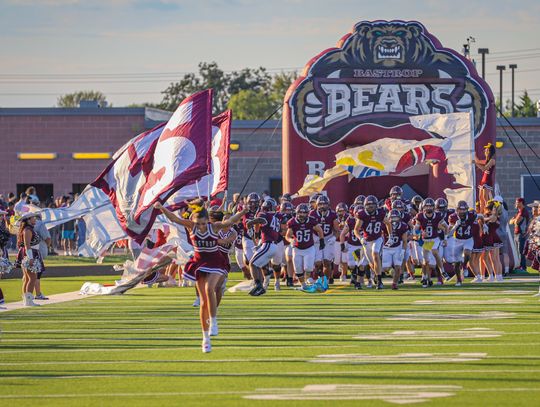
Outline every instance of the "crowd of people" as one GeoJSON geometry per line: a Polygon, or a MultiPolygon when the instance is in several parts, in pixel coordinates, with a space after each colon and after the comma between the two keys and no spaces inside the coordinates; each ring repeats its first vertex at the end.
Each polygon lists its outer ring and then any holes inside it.
{"type": "MultiPolygon", "coordinates": [[[[259,296],[266,293],[273,278],[275,291],[281,290],[282,284],[309,292],[326,291],[337,279],[348,282],[357,290],[368,288],[384,289],[383,277],[390,278],[391,289],[397,290],[405,279],[415,282],[415,268],[421,269],[420,285],[425,288],[455,279],[455,286],[461,286],[467,277],[474,283],[503,281],[503,276],[510,272],[510,241],[506,229],[511,226],[519,255],[515,263],[515,269],[526,269],[528,259],[534,269],[540,268],[540,225],[539,200],[527,205],[522,197],[515,200],[516,215],[509,219],[507,206],[500,196],[485,200],[472,209],[465,201],[458,202],[455,208],[449,208],[446,199],[415,196],[410,201],[404,198],[402,189],[395,185],[382,202],[374,196],[357,196],[351,204],[341,202],[334,206],[325,194],[314,194],[308,202],[295,205],[290,194],[284,194],[277,202],[269,196],[252,193],[242,197],[235,193],[231,202],[198,200],[188,203],[173,213],[159,204],[155,205],[170,221],[185,228],[187,241],[192,246],[193,256],[186,264],[173,263],[166,267],[166,275],[177,286],[176,275],[185,285],[192,281],[197,289],[204,338],[203,351],[211,351],[210,336],[218,334],[216,314],[233,257],[247,280],[251,280],[250,295],[259,296]]],[[[9,259],[8,249],[15,233],[16,247],[15,265],[23,270],[23,302],[29,306],[37,305],[34,300],[47,298],[40,292],[40,278],[44,270],[44,258],[55,248],[52,230],[46,230],[39,218],[39,212],[23,212],[24,205],[38,205],[40,201],[31,187],[17,200],[0,201],[0,246],[3,259],[9,259]],[[13,229],[13,215],[18,221],[13,229]]],[[[56,233],[65,255],[75,252],[78,221],[64,223],[56,233]]],[[[54,204],[68,206],[71,200],[67,196],[54,204]]]]}

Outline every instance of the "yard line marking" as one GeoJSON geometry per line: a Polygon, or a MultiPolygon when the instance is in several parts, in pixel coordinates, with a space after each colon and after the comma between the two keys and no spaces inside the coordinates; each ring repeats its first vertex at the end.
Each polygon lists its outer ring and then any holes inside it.
{"type": "Polygon", "coordinates": [[[495,311],[487,311],[474,314],[454,314],[432,313],[399,314],[385,319],[390,320],[415,320],[419,321],[424,320],[469,320],[473,319],[476,320],[499,319],[513,318],[517,315],[516,313],[495,311]]]}
{"type": "Polygon", "coordinates": [[[505,298],[500,299],[478,300],[417,300],[412,304],[425,305],[484,305],[517,304],[521,304],[525,302],[524,300],[505,298]]]}
{"type": "Polygon", "coordinates": [[[411,340],[426,339],[467,339],[490,338],[499,337],[505,333],[503,332],[495,331],[489,328],[468,328],[468,329],[441,331],[419,330],[405,330],[376,334],[378,333],[359,335],[354,337],[354,339],[373,340],[378,340],[407,339],[411,340]]]}
{"type": "Polygon", "coordinates": [[[437,398],[449,397],[455,395],[456,391],[461,390],[462,386],[440,385],[376,385],[368,384],[364,385],[348,384],[319,384],[315,385],[307,385],[300,389],[283,388],[257,389],[254,394],[242,396],[247,399],[264,400],[304,400],[308,401],[315,400],[380,400],[391,403],[398,404],[408,404],[424,402],[437,398]]]}
{"type": "Polygon", "coordinates": [[[314,359],[308,361],[312,363],[352,364],[356,365],[361,364],[420,364],[443,363],[451,363],[464,362],[479,361],[485,358],[487,354],[485,353],[401,353],[403,354],[389,355],[351,354],[339,354],[319,355],[314,359]]]}

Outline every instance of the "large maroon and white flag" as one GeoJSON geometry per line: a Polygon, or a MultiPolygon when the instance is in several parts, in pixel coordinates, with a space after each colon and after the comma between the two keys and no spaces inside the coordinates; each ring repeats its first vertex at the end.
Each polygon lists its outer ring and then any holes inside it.
{"type": "Polygon", "coordinates": [[[143,161],[143,171],[146,176],[146,181],[139,192],[140,196],[139,204],[135,213],[135,220],[139,219],[147,209],[157,202],[165,203],[166,199],[175,191],[211,172],[211,124],[212,90],[208,89],[191,95],[183,101],[166,124],[157,142],[151,147],[143,161]]]}
{"type": "Polygon", "coordinates": [[[166,205],[169,209],[174,210],[186,200],[198,197],[206,197],[210,198],[221,192],[223,192],[228,189],[229,168],[230,140],[232,112],[228,110],[212,118],[212,126],[211,171],[200,179],[178,190],[167,200],[166,205]]]}
{"type": "Polygon", "coordinates": [[[165,202],[170,195],[185,182],[192,181],[207,173],[210,159],[211,103],[212,90],[208,90],[192,95],[182,102],[169,121],[135,137],[115,153],[112,162],[91,185],[101,189],[108,195],[115,209],[120,224],[129,236],[141,243],[151,228],[158,213],[152,208],[152,203],[158,201],[165,202]],[[166,155],[162,149],[168,145],[173,151],[166,155]],[[185,168],[191,171],[183,176],[178,172],[185,168]],[[173,180],[162,187],[159,180],[173,180]],[[165,132],[166,137],[163,144],[158,147],[165,132]],[[147,201],[143,201],[143,190],[147,201]],[[181,160],[184,164],[175,164],[181,160]],[[161,164],[161,170],[155,170],[161,164]],[[184,150],[181,146],[187,146],[184,150]]]}

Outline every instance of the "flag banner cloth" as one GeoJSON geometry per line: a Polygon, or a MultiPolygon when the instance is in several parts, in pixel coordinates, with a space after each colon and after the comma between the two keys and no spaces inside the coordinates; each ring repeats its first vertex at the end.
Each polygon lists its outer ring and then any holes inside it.
{"type": "Polygon", "coordinates": [[[69,221],[77,219],[82,217],[89,212],[101,206],[110,205],[110,201],[107,195],[101,190],[90,185],[85,188],[85,189],[75,200],[71,206],[51,209],[49,208],[42,209],[40,213],[43,222],[48,230],[54,227],[69,221]]]}
{"type": "Polygon", "coordinates": [[[474,203],[474,172],[471,155],[473,144],[470,113],[457,113],[446,115],[436,114],[410,117],[411,122],[414,126],[431,133],[433,138],[416,141],[388,138],[383,138],[359,147],[350,148],[336,154],[336,166],[324,172],[323,177],[311,175],[307,176],[302,187],[298,192],[298,196],[305,196],[322,191],[330,180],[348,173],[349,179],[382,176],[414,176],[430,173],[429,164],[446,160],[448,172],[454,175],[457,190],[451,189],[448,195],[451,201],[464,199],[470,204],[474,203]]]}
{"type": "Polygon", "coordinates": [[[228,189],[229,168],[230,140],[232,113],[230,110],[212,118],[212,136],[211,159],[211,171],[196,182],[189,184],[175,192],[166,202],[166,206],[172,210],[176,209],[183,201],[199,197],[206,197],[210,198],[228,189]]]}
{"type": "Polygon", "coordinates": [[[450,206],[456,206],[459,200],[463,200],[467,202],[471,208],[474,208],[475,202],[475,166],[473,163],[475,156],[475,152],[472,124],[472,116],[470,112],[464,112],[462,113],[440,114],[435,114],[409,117],[409,120],[414,127],[424,130],[442,137],[450,139],[452,143],[450,147],[446,152],[447,166],[447,171],[455,177],[455,185],[459,187],[455,189],[446,188],[444,191],[450,206]]]}
{"type": "Polygon", "coordinates": [[[140,196],[139,204],[135,212],[135,220],[140,219],[142,213],[158,201],[164,204],[167,197],[175,191],[197,180],[211,172],[211,152],[212,128],[211,124],[212,90],[205,90],[190,96],[183,101],[164,127],[163,131],[155,144],[153,144],[143,161],[143,171],[145,175],[146,181],[139,192],[140,196]]]}
{"type": "Polygon", "coordinates": [[[136,137],[115,153],[115,159],[92,184],[107,194],[116,211],[118,219],[123,230],[138,243],[142,242],[149,231],[158,213],[152,206],[156,200],[164,203],[175,190],[195,180],[208,173],[210,165],[211,117],[211,89],[192,95],[183,101],[168,122],[136,137]]]}
{"type": "Polygon", "coordinates": [[[127,234],[122,228],[118,220],[114,206],[109,202],[108,204],[98,207],[84,215],[83,219],[86,225],[86,231],[85,242],[79,248],[78,254],[84,257],[93,257],[97,258],[102,257],[104,253],[108,250],[113,243],[126,238],[127,234]]]}

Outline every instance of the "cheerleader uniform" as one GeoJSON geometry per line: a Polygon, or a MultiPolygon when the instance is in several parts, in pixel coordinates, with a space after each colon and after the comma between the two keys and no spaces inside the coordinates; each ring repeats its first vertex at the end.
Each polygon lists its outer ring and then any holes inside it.
{"type": "Polygon", "coordinates": [[[488,169],[483,171],[483,173],[479,186],[480,189],[493,190],[494,181],[493,180],[493,174],[496,166],[492,166],[492,167],[488,169]]]}
{"type": "Polygon", "coordinates": [[[494,248],[500,248],[504,245],[497,232],[497,231],[500,225],[501,224],[497,221],[495,222],[487,223],[488,227],[488,235],[490,236],[489,241],[490,239],[491,247],[494,248]]]}
{"type": "MultiPolygon", "coordinates": [[[[39,244],[41,240],[38,234],[34,230],[34,228],[30,226],[26,226],[24,230],[28,229],[31,231],[32,235],[30,242],[31,250],[33,259],[39,266],[38,278],[40,278],[45,269],[43,261],[39,248],[39,244]]],[[[23,241],[18,242],[18,252],[15,265],[17,267],[21,267],[21,264],[24,258],[27,257],[27,252],[23,241]]]]}
{"type": "Polygon", "coordinates": [[[218,234],[214,231],[212,225],[208,223],[207,231],[203,233],[196,228],[191,231],[189,235],[194,249],[194,257],[185,265],[183,278],[196,282],[201,272],[212,274],[228,275],[228,262],[220,251],[217,241],[219,238],[218,234]]]}
{"type": "Polygon", "coordinates": [[[482,235],[481,227],[478,221],[477,219],[472,225],[473,245],[472,253],[481,253],[485,250],[484,245],[484,238],[483,240],[484,235],[482,235]]]}

